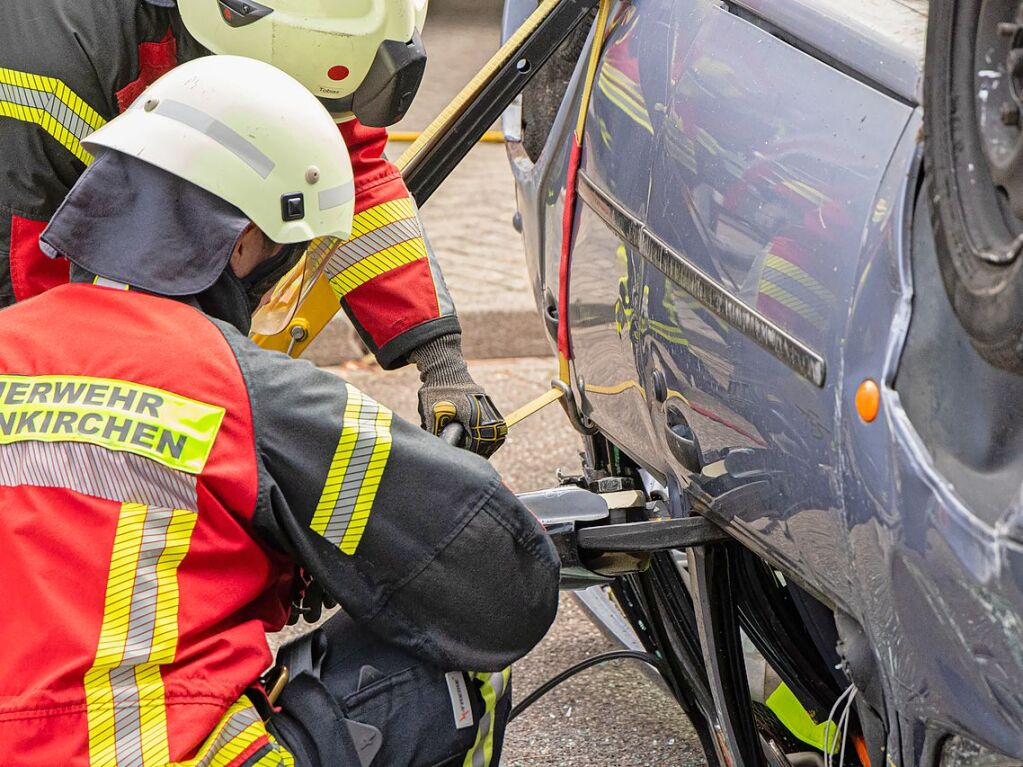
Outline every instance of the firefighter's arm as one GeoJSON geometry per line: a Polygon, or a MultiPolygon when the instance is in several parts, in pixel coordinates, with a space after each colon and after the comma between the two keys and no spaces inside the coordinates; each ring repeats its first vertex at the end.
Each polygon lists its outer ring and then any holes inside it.
{"type": "Polygon", "coordinates": [[[537,522],[502,483],[493,468],[482,458],[451,447],[395,415],[353,387],[303,361],[258,348],[238,334],[226,330],[250,389],[256,446],[261,466],[259,502],[255,517],[256,532],[268,543],[289,553],[356,619],[381,636],[447,669],[500,670],[530,650],[548,629],[557,607],[558,560],[537,522]]]}
{"type": "Polygon", "coordinates": [[[384,128],[367,128],[354,119],[338,124],[351,156],[356,189],[356,204],[352,240],[343,247],[327,271],[331,288],[364,341],[386,370],[407,364],[410,352],[439,337],[459,332],[458,320],[438,263],[429,246],[415,205],[397,168],[383,156],[388,136],[384,128]]]}

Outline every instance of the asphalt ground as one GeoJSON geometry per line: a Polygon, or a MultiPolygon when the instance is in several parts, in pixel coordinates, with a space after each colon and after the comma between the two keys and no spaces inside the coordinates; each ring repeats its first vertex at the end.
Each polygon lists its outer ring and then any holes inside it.
{"type": "MultiPolygon", "coordinates": [[[[545,696],[509,727],[502,764],[506,767],[565,767],[662,765],[666,767],[685,767],[706,764],[695,733],[667,691],[634,661],[619,661],[587,670],[545,696]]],[[[580,442],[556,404],[514,427],[508,441],[492,461],[510,486],[519,492],[552,486],[556,467],[578,472],[580,442]]],[[[559,671],[594,654],[617,648],[593,624],[571,596],[563,594],[557,620],[546,638],[514,668],[513,695],[518,700],[559,671]]],[[[555,361],[547,358],[521,358],[470,362],[471,372],[506,413],[543,392],[556,371],[555,361]]],[[[417,375],[413,368],[384,373],[373,363],[360,362],[329,369],[407,418],[416,419],[417,375]]],[[[274,646],[295,631],[270,637],[274,646]]]]}

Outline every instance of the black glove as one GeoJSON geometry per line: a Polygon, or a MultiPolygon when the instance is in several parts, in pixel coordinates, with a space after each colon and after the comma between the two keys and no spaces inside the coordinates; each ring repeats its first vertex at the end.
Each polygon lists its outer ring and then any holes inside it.
{"type": "Polygon", "coordinates": [[[485,457],[492,455],[503,443],[507,435],[507,423],[487,394],[470,376],[460,347],[460,334],[449,334],[429,342],[411,352],[408,357],[418,366],[422,383],[419,393],[419,411],[424,429],[438,436],[445,426],[454,421],[460,423],[466,432],[461,446],[485,457]]]}

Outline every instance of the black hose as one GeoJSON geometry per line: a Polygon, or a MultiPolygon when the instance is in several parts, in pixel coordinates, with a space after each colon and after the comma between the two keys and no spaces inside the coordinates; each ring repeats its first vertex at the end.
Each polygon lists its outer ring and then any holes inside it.
{"type": "Polygon", "coordinates": [[[662,659],[651,653],[631,650],[619,650],[592,656],[566,669],[539,686],[528,695],[517,705],[513,707],[509,717],[509,722],[513,720],[552,689],[573,676],[593,666],[610,661],[624,659],[634,659],[646,663],[655,669],[670,686],[670,676],[662,659]]]}

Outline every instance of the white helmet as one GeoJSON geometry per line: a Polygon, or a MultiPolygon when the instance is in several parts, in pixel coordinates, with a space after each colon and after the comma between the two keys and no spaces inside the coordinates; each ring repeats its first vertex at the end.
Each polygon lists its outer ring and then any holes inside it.
{"type": "Polygon", "coordinates": [[[383,127],[398,121],[406,112],[418,88],[427,61],[420,38],[429,0],[262,0],[176,0],[187,31],[213,53],[242,55],[268,62],[297,78],[333,112],[352,112],[366,125],[383,127]]]}
{"type": "Polygon", "coordinates": [[[207,191],[237,207],[274,242],[283,244],[315,241],[303,259],[293,301],[295,306],[310,288],[338,244],[350,238],[354,211],[354,179],[347,148],[329,112],[303,85],[285,73],[261,61],[233,56],[203,57],[177,67],[156,81],[123,113],[82,141],[90,152],[100,148],[118,151],[157,167],[207,191]]]}

